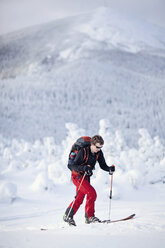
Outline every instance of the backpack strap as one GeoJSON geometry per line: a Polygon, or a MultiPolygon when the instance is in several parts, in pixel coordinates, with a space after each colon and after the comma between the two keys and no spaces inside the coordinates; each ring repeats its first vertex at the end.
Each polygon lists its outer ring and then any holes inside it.
{"type": "Polygon", "coordinates": [[[86,152],[84,158],[85,163],[84,161],[85,164],[88,160],[89,156],[89,148],[90,150],[89,146],[85,149],[84,147],[84,149],[86,152]]]}
{"type": "Polygon", "coordinates": [[[88,160],[89,156],[89,147],[84,147],[83,150],[84,150],[84,154],[83,163],[80,165],[84,165],[88,160]]]}

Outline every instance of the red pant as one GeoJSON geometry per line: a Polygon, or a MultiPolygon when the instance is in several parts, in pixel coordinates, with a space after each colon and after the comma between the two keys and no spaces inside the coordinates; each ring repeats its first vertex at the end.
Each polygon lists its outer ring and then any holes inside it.
{"type": "MultiPolygon", "coordinates": [[[[92,187],[86,177],[85,177],[81,185],[80,189],[73,205],[74,214],[76,213],[80,206],[83,202],[85,195],[87,195],[85,209],[86,214],[88,218],[92,216],[94,216],[95,210],[95,203],[97,196],[95,189],[92,187]]],[[[76,192],[77,192],[83,176],[79,175],[73,175],[72,173],[72,180],[76,187],[76,192]]],[[[73,202],[68,206],[71,207],[73,202]]]]}

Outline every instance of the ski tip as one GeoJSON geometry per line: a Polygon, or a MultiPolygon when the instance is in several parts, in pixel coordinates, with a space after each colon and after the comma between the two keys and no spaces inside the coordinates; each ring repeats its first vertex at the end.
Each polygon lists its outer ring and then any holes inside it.
{"type": "Polygon", "coordinates": [[[133,214],[127,217],[122,219],[112,220],[104,220],[100,223],[108,223],[106,224],[111,223],[123,221],[129,220],[135,217],[136,214],[133,214]]]}
{"type": "Polygon", "coordinates": [[[128,217],[123,219],[124,220],[128,220],[134,218],[136,214],[133,214],[129,216],[128,217]]]}

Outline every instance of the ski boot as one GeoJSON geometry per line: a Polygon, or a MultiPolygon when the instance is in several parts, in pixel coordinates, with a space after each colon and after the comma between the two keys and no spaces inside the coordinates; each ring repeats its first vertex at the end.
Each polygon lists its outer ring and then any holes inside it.
{"type": "Polygon", "coordinates": [[[88,217],[85,218],[85,222],[86,224],[95,223],[101,223],[101,219],[100,221],[97,217],[93,216],[91,217],[88,218],[88,217]]]}
{"type": "Polygon", "coordinates": [[[73,218],[73,217],[74,212],[72,208],[71,212],[70,209],[71,208],[67,208],[67,209],[63,217],[63,220],[69,224],[71,226],[76,226],[76,224],[73,218]],[[69,215],[68,217],[68,213],[69,213],[69,215]],[[70,211],[70,212],[71,213],[68,212],[70,211]]]}

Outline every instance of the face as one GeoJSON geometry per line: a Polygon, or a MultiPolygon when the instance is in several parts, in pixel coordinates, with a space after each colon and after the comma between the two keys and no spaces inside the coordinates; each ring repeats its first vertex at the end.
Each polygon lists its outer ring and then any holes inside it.
{"type": "Polygon", "coordinates": [[[94,153],[98,153],[96,152],[100,151],[100,149],[104,146],[98,143],[94,144],[96,145],[92,144],[91,145],[91,152],[94,153]]]}

